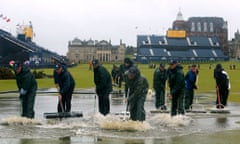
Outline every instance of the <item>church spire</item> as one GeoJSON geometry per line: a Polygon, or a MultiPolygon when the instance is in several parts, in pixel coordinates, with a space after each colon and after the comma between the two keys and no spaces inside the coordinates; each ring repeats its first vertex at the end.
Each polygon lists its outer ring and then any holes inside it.
{"type": "Polygon", "coordinates": [[[183,21],[184,20],[183,17],[182,13],[180,8],[179,7],[179,11],[177,15],[176,21],[183,21]]]}

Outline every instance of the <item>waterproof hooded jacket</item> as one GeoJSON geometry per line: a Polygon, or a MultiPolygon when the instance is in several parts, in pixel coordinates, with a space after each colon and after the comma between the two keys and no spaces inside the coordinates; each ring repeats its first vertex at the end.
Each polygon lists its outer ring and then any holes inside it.
{"type": "Polygon", "coordinates": [[[36,93],[37,87],[37,83],[34,76],[31,72],[29,68],[23,65],[22,64],[22,68],[20,73],[16,73],[16,79],[17,85],[19,90],[23,89],[27,92],[23,95],[22,93],[20,96],[20,98],[22,106],[22,112],[21,116],[30,118],[34,118],[35,113],[34,110],[34,106],[36,93]]]}
{"type": "Polygon", "coordinates": [[[19,91],[22,88],[27,91],[27,94],[33,92],[37,90],[37,83],[34,76],[31,72],[29,68],[23,65],[22,68],[21,72],[17,74],[16,75],[16,80],[19,91]]]}
{"type": "Polygon", "coordinates": [[[111,76],[107,69],[101,65],[98,66],[98,67],[94,69],[94,82],[96,86],[96,90],[97,94],[110,93],[112,90],[112,81],[111,76]]]}
{"type": "Polygon", "coordinates": [[[157,68],[154,73],[153,86],[155,90],[160,90],[164,89],[163,90],[165,89],[165,85],[167,78],[167,70],[164,69],[162,72],[160,69],[161,68],[157,68]]]}
{"type": "Polygon", "coordinates": [[[136,72],[137,70],[135,77],[132,79],[128,79],[129,91],[128,103],[130,108],[130,118],[133,120],[144,121],[145,119],[145,115],[144,104],[148,90],[149,86],[148,81],[144,77],[140,75],[140,71],[136,68],[136,72]]]}
{"type": "Polygon", "coordinates": [[[169,79],[169,84],[171,95],[174,96],[178,94],[182,91],[184,91],[185,87],[185,81],[184,74],[182,68],[183,70],[183,67],[179,65],[177,65],[175,69],[169,69],[168,73],[169,71],[168,77],[169,75],[168,81],[169,79]]]}

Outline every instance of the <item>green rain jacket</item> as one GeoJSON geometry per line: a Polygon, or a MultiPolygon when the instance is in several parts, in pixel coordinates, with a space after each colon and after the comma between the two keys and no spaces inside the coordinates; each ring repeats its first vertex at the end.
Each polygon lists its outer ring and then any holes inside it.
{"type": "Polygon", "coordinates": [[[22,71],[18,74],[16,74],[16,80],[19,91],[22,87],[25,90],[27,90],[27,94],[34,92],[37,90],[37,83],[35,79],[35,77],[31,72],[29,68],[23,65],[22,66],[22,71]]]}
{"type": "Polygon", "coordinates": [[[183,67],[179,65],[177,65],[176,68],[171,70],[170,68],[169,71],[169,76],[168,74],[169,78],[169,85],[172,97],[173,96],[174,96],[178,94],[182,91],[184,91],[185,87],[185,83],[184,74],[182,68],[183,70],[183,67]]]}
{"type": "Polygon", "coordinates": [[[154,73],[153,86],[155,90],[160,90],[165,89],[165,85],[167,78],[167,70],[164,69],[162,72],[160,69],[161,68],[157,68],[154,73]]]}
{"type": "Polygon", "coordinates": [[[111,76],[107,69],[101,65],[100,65],[95,69],[94,70],[94,82],[96,86],[96,90],[97,94],[102,93],[100,94],[106,93],[110,93],[112,90],[112,81],[111,76]]]}
{"type": "Polygon", "coordinates": [[[146,78],[142,77],[139,70],[136,68],[137,69],[137,73],[133,80],[128,79],[128,83],[130,92],[129,93],[128,102],[130,109],[130,118],[135,121],[144,121],[145,119],[145,115],[144,104],[148,90],[149,86],[148,81],[147,82],[146,78]]]}
{"type": "Polygon", "coordinates": [[[23,117],[34,118],[34,106],[36,93],[37,87],[37,83],[34,76],[31,72],[29,68],[23,65],[22,64],[22,69],[20,73],[16,74],[16,80],[19,91],[21,88],[27,91],[25,95],[20,95],[20,97],[22,105],[22,114],[21,114],[23,117]]]}

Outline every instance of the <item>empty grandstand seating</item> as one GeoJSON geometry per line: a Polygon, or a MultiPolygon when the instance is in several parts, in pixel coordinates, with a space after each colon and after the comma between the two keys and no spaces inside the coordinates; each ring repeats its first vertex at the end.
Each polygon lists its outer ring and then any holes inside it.
{"type": "Polygon", "coordinates": [[[166,49],[160,48],[155,48],[153,49],[152,49],[154,53],[155,56],[165,56],[165,57],[169,56],[166,49]]]}
{"type": "Polygon", "coordinates": [[[176,57],[183,57],[188,58],[191,57],[189,58],[193,57],[194,57],[194,56],[193,52],[189,50],[183,51],[172,50],[171,52],[171,56],[176,57]]]}
{"type": "Polygon", "coordinates": [[[211,57],[209,58],[214,57],[215,57],[214,54],[213,54],[211,49],[195,49],[196,53],[197,53],[198,57],[211,57]]]}
{"type": "Polygon", "coordinates": [[[209,43],[208,37],[198,36],[193,36],[189,37],[191,43],[193,46],[195,42],[196,43],[195,47],[196,46],[207,47],[205,46],[210,47],[211,46],[210,41],[209,43]]]}
{"type": "Polygon", "coordinates": [[[168,38],[164,36],[149,35],[149,36],[145,35],[141,35],[137,37],[137,46],[138,50],[137,59],[141,62],[149,60],[153,61],[177,59],[175,60],[224,60],[228,58],[223,54],[223,53],[220,46],[219,45],[218,39],[215,37],[193,36],[188,37],[184,38],[168,38]]]}
{"type": "Polygon", "coordinates": [[[148,48],[142,48],[139,50],[141,55],[146,56],[151,56],[150,49],[148,48]]]}

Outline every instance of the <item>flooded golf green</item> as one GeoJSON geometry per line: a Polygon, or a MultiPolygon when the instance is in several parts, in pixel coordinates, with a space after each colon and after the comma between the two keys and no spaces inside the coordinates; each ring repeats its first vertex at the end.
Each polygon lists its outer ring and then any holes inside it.
{"type": "MultiPolygon", "coordinates": [[[[0,97],[0,144],[37,144],[41,143],[44,144],[48,143],[55,144],[76,144],[80,143],[87,144],[108,144],[113,143],[124,144],[128,144],[132,143],[137,144],[156,144],[160,143],[177,144],[182,143],[186,144],[215,143],[221,144],[230,143],[238,143],[240,132],[240,110],[240,104],[230,103],[227,108],[231,113],[210,113],[209,109],[214,106],[214,100],[211,101],[211,98],[200,95],[199,104],[203,105],[207,112],[205,113],[188,113],[184,116],[169,117],[171,116],[167,113],[150,113],[150,111],[154,109],[154,98],[149,97],[145,103],[145,109],[147,114],[146,121],[142,123],[128,120],[122,120],[128,118],[128,116],[124,114],[126,107],[122,97],[111,96],[111,114],[105,117],[98,113],[98,103],[94,94],[82,94],[74,95],[72,102],[72,111],[79,111],[83,112],[83,117],[74,118],[48,119],[44,118],[43,113],[50,112],[56,112],[57,108],[57,97],[53,94],[37,94],[35,106],[35,119],[33,120],[26,119],[19,117],[20,113],[20,103],[17,94],[1,94],[0,97]]],[[[168,107],[171,107],[168,102],[168,107]]]]}

